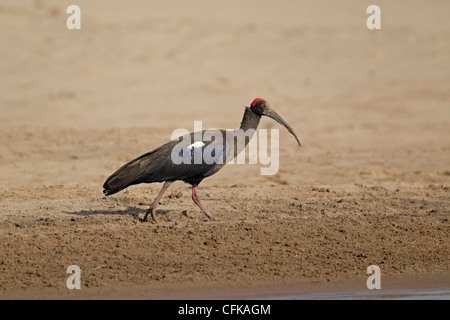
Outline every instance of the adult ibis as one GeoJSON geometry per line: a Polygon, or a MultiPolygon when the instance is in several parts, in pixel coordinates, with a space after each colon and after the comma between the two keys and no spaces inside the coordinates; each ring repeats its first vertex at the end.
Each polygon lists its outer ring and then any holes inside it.
{"type": "Polygon", "coordinates": [[[143,183],[164,182],[160,192],[147,211],[142,221],[146,221],[150,213],[155,223],[156,221],[155,211],[166,189],[175,181],[180,180],[192,185],[192,200],[206,215],[211,220],[219,220],[210,214],[201,202],[197,194],[197,188],[202,180],[216,173],[228,162],[245,148],[258,126],[262,115],[270,117],[282,125],[293,135],[300,146],[300,142],[292,127],[277,114],[266,100],[257,98],[252,101],[250,107],[246,107],[240,128],[232,132],[218,129],[219,137],[214,139],[207,137],[206,131],[194,132],[171,141],[125,164],[108,178],[103,186],[105,195],[112,195],[132,185],[143,183]],[[236,140],[243,141],[240,145],[236,140]],[[184,145],[179,141],[185,141],[184,145]]]}

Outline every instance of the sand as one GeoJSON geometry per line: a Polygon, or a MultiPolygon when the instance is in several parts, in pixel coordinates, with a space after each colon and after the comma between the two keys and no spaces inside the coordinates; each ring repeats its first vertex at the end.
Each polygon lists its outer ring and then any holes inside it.
{"type": "Polygon", "coordinates": [[[348,281],[365,284],[367,266],[378,265],[383,275],[414,284],[416,278],[430,279],[444,287],[450,287],[449,257],[450,175],[450,26],[448,1],[435,1],[432,6],[422,1],[378,1],[382,14],[381,30],[366,29],[368,1],[327,1],[224,1],[132,1],[77,1],[82,13],[81,31],[66,29],[68,1],[3,1],[0,6],[0,298],[26,298],[177,297],[204,296],[214,292],[256,292],[284,287],[323,287],[348,281]],[[208,221],[191,200],[190,186],[181,182],[174,183],[163,198],[157,212],[159,224],[139,222],[150,203],[156,196],[162,184],[137,185],[110,197],[103,197],[102,185],[106,178],[124,163],[168,141],[176,128],[194,129],[194,120],[203,120],[203,128],[237,129],[245,107],[256,97],[265,97],[279,114],[293,126],[303,144],[301,148],[286,130],[268,118],[261,120],[260,129],[280,129],[280,161],[278,174],[266,176],[259,174],[263,164],[229,165],[200,184],[199,196],[219,222],[208,221]],[[68,290],[66,268],[77,264],[81,270],[81,290],[68,290]]]}

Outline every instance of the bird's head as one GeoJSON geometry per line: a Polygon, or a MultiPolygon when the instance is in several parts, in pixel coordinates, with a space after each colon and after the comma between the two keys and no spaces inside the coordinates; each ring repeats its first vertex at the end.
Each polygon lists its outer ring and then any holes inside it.
{"type": "Polygon", "coordinates": [[[301,144],[297,136],[291,126],[275,112],[267,101],[261,98],[255,98],[252,103],[250,107],[251,111],[260,116],[267,116],[273,119],[285,127],[295,138],[299,145],[300,146],[302,145],[301,144]]]}

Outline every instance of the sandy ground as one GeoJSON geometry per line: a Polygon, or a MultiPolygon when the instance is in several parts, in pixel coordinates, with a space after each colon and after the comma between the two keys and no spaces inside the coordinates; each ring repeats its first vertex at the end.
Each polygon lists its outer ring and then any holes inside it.
{"type": "Polygon", "coordinates": [[[182,291],[189,297],[230,288],[255,293],[261,288],[317,286],[356,280],[365,285],[367,266],[378,265],[385,277],[400,277],[414,286],[414,280],[430,277],[441,286],[450,287],[449,257],[450,175],[450,31],[449,1],[434,1],[432,6],[423,1],[376,1],[382,11],[382,30],[370,31],[365,26],[367,1],[212,1],[131,1],[76,1],[82,10],[82,30],[69,31],[66,27],[68,1],[2,1],[0,9],[0,298],[110,297],[178,297],[182,291]],[[280,128],[280,171],[274,176],[260,176],[261,165],[229,165],[200,185],[199,194],[204,203],[221,222],[209,222],[190,199],[190,185],[177,182],[171,186],[158,209],[159,224],[139,222],[161,185],[137,185],[107,199],[102,194],[102,182],[124,163],[168,141],[175,128],[193,129],[193,120],[203,120],[203,128],[238,128],[244,109],[258,95],[265,98],[293,126],[304,145],[300,149],[288,132],[269,119],[263,119],[259,128],[280,128]],[[82,289],[75,294],[66,288],[67,266],[77,264],[82,270],[82,289]]]}

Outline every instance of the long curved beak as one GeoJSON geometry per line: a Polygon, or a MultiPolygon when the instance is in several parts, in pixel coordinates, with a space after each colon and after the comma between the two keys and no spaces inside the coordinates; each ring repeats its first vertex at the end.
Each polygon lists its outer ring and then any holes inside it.
{"type": "Polygon", "coordinates": [[[299,145],[300,147],[301,145],[301,144],[297,136],[291,126],[274,111],[275,110],[269,109],[268,108],[264,110],[263,115],[267,116],[273,119],[285,127],[295,138],[299,145]]]}

